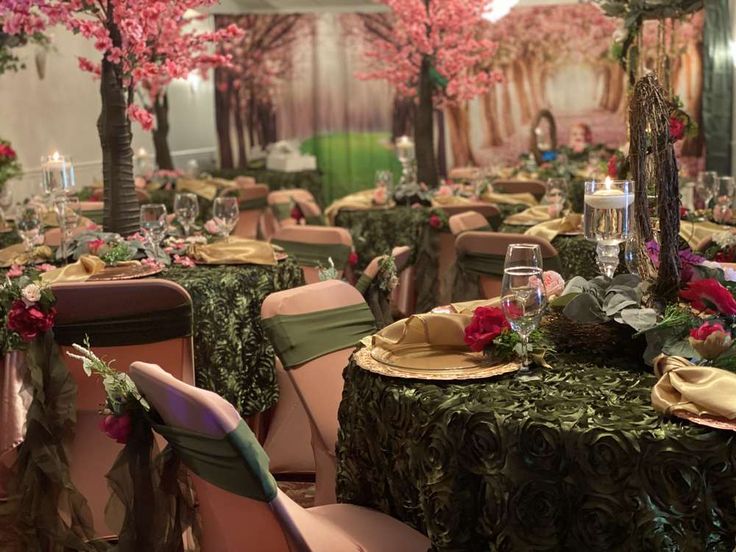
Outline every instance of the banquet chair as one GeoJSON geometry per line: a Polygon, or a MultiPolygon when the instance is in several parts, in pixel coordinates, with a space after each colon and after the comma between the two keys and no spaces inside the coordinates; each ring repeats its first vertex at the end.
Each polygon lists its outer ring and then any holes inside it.
{"type": "Polygon", "coordinates": [[[96,224],[102,225],[104,210],[104,202],[100,201],[82,201],[80,204],[81,215],[89,219],[96,224]]]}
{"type": "Polygon", "coordinates": [[[249,239],[257,239],[262,235],[263,221],[262,222],[263,215],[268,206],[267,197],[269,193],[268,186],[261,184],[254,184],[246,187],[242,187],[238,189],[240,208],[239,218],[232,235],[237,237],[249,239]]]}
{"type": "MultiPolygon", "coordinates": [[[[455,261],[455,239],[453,234],[449,232],[440,232],[439,237],[438,268],[439,288],[439,304],[444,304],[449,302],[450,298],[450,287],[447,282],[447,276],[455,261]]],[[[450,205],[441,207],[448,216],[455,216],[462,213],[470,211],[475,211],[488,218],[496,218],[500,217],[498,208],[494,205],[488,203],[478,202],[474,202],[460,205],[450,205]]],[[[490,223],[485,223],[490,227],[490,223]]]]}
{"type": "Polygon", "coordinates": [[[448,221],[450,230],[455,237],[466,231],[490,231],[491,228],[486,217],[485,217],[476,211],[466,211],[466,212],[450,216],[448,221]]]}
{"type": "MultiPolygon", "coordinates": [[[[377,287],[376,280],[381,274],[381,264],[386,256],[382,255],[372,259],[364,270],[356,284],[356,289],[362,293],[375,317],[378,330],[394,322],[392,315],[391,302],[392,291],[388,292],[377,287]]],[[[394,247],[391,253],[396,269],[397,279],[400,272],[407,266],[411,253],[411,248],[407,246],[394,247]]]]}
{"type": "Polygon", "coordinates": [[[500,193],[531,193],[538,201],[542,199],[546,192],[546,186],[544,182],[536,180],[497,180],[492,183],[494,191],[500,193]]]}
{"type": "Polygon", "coordinates": [[[504,260],[508,245],[515,243],[531,243],[539,245],[542,253],[544,269],[560,272],[561,268],[559,257],[557,251],[549,241],[543,238],[521,234],[501,233],[482,231],[469,231],[457,236],[455,243],[457,254],[452,298],[452,302],[485,298],[492,298],[500,295],[503,275],[504,260]],[[468,297],[458,293],[457,284],[465,280],[478,277],[478,289],[477,293],[473,290],[472,294],[477,296],[468,297]]]}
{"type": "Polygon", "coordinates": [[[238,176],[233,180],[238,187],[242,188],[251,186],[256,185],[256,180],[254,177],[246,176],[238,176]]]}
{"type": "Polygon", "coordinates": [[[270,221],[271,231],[274,232],[279,228],[299,224],[291,217],[291,213],[294,206],[298,206],[305,218],[306,225],[324,225],[324,218],[321,209],[310,192],[303,189],[290,189],[288,190],[279,190],[271,192],[268,196],[269,209],[271,214],[270,221]]]}
{"type": "Polygon", "coordinates": [[[73,343],[82,344],[87,335],[94,351],[99,357],[109,361],[115,360],[115,367],[126,367],[135,360],[144,359],[170,367],[173,376],[187,383],[194,383],[191,298],[185,289],[172,282],[157,279],[53,284],[52,288],[57,300],[57,315],[54,330],[55,339],[62,349],[62,357],[78,387],[77,406],[77,424],[74,440],[71,444],[69,461],[72,480],[79,490],[87,499],[92,511],[97,536],[107,536],[115,532],[115,528],[108,527],[104,517],[105,505],[110,495],[105,477],[121,447],[98,428],[100,420],[99,408],[106,401],[102,382],[96,377],[87,377],[82,370],[81,362],[66,355],[73,343]]]}
{"type": "Polygon", "coordinates": [[[392,251],[398,277],[398,283],[392,292],[391,297],[391,303],[392,313],[395,317],[402,318],[409,316],[415,312],[416,298],[416,287],[415,282],[416,274],[416,270],[414,266],[409,264],[411,259],[412,251],[410,247],[406,246],[396,246],[392,251]]]}
{"type": "Polygon", "coordinates": [[[316,471],[316,505],[335,502],[336,455],[335,450],[338,427],[337,415],[343,387],[342,373],[354,349],[361,339],[375,332],[375,320],[360,292],[348,284],[334,279],[270,294],[264,301],[261,308],[262,324],[296,389],[310,420],[312,445],[316,471]]]}
{"type": "Polygon", "coordinates": [[[314,283],[319,281],[319,268],[329,268],[329,259],[331,258],[338,272],[338,277],[342,277],[344,272],[349,270],[348,260],[352,249],[352,238],[349,231],[339,227],[309,226],[293,225],[278,229],[271,237],[270,242],[283,248],[290,256],[294,257],[303,270],[306,283],[314,283]]]}
{"type": "Polygon", "coordinates": [[[164,423],[154,425],[154,429],[165,437],[188,469],[196,492],[202,531],[201,548],[203,552],[241,552],[245,550],[265,552],[425,552],[431,544],[425,536],[388,515],[366,508],[349,504],[335,504],[304,509],[279,490],[268,468],[268,458],[233,406],[213,392],[195,388],[179,381],[156,365],[137,362],[130,367],[131,377],[140,391],[158,413],[164,423]]]}

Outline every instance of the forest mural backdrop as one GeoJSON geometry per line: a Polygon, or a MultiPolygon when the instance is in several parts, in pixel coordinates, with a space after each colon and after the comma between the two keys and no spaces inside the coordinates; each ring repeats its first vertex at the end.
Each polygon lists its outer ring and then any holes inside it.
{"type": "MultiPolygon", "coordinates": [[[[415,107],[384,81],[364,80],[371,67],[364,57],[376,40],[392,37],[391,19],[385,14],[330,13],[216,16],[218,28],[235,22],[246,31],[244,40],[226,46],[234,61],[232,69],[216,69],[216,116],[222,167],[245,167],[250,160],[250,150],[280,140],[295,140],[304,152],[314,153],[325,176],[326,196],[331,199],[372,185],[375,169],[399,169],[390,146],[393,137],[411,133],[415,107]]],[[[439,168],[443,172],[455,166],[510,164],[529,149],[530,125],[539,109],[550,109],[556,118],[560,143],[565,145],[571,126],[583,122],[591,128],[593,142],[619,148],[626,140],[626,76],[610,52],[619,21],[607,18],[592,4],[517,8],[496,24],[488,23],[483,32],[499,47],[489,54],[487,65],[503,74],[503,80],[480,97],[459,105],[445,105],[435,116],[439,168]]],[[[663,32],[671,58],[672,84],[688,112],[700,123],[702,96],[702,14],[697,14],[690,20],[666,27],[648,24],[641,49],[645,57],[654,57],[663,32]]],[[[695,170],[701,163],[703,144],[702,136],[687,140],[682,147],[685,165],[695,170]]]]}

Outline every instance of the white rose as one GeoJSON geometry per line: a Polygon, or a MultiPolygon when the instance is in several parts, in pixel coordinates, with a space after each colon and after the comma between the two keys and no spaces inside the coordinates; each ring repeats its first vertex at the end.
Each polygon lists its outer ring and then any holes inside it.
{"type": "Polygon", "coordinates": [[[21,293],[22,297],[26,303],[30,304],[35,303],[39,301],[41,297],[41,288],[36,284],[31,283],[22,289],[21,293]]]}

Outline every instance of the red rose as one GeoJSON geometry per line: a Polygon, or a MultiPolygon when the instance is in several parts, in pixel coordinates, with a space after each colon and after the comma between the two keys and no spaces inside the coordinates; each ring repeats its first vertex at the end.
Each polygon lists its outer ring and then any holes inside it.
{"type": "Polygon", "coordinates": [[[612,155],[608,162],[608,176],[615,179],[618,175],[618,159],[616,155],[612,155]]]}
{"type": "Polygon", "coordinates": [[[690,302],[694,308],[701,310],[710,309],[731,316],[736,315],[736,300],[727,288],[715,279],[709,278],[690,282],[686,288],[680,292],[680,297],[690,302]]]}
{"type": "Polygon", "coordinates": [[[688,209],[686,207],[682,206],[680,206],[679,211],[680,218],[685,218],[689,213],[688,209]]]}
{"type": "Polygon", "coordinates": [[[718,332],[727,333],[725,329],[721,324],[717,323],[711,323],[705,322],[699,327],[690,331],[690,336],[694,339],[704,341],[712,334],[718,332]]]}
{"type": "Polygon", "coordinates": [[[438,229],[442,227],[442,220],[438,215],[434,214],[433,214],[429,217],[428,221],[429,225],[433,228],[438,229]]]}
{"type": "Polygon", "coordinates": [[[474,312],[471,322],[465,329],[464,340],[471,350],[477,352],[481,351],[491,345],[494,339],[510,327],[502,310],[496,307],[478,307],[474,312]]]}
{"type": "Polygon", "coordinates": [[[10,311],[8,315],[7,327],[12,331],[18,333],[23,340],[29,342],[35,339],[41,334],[51,329],[53,325],[56,313],[56,309],[52,307],[46,314],[36,306],[27,307],[25,303],[21,300],[17,300],[12,303],[10,311]]]}
{"type": "Polygon", "coordinates": [[[12,160],[16,159],[17,155],[11,146],[6,144],[0,144],[0,158],[12,160]]]}
{"type": "Polygon", "coordinates": [[[353,251],[351,251],[348,258],[348,262],[350,266],[356,266],[358,262],[359,258],[357,252],[353,251]]]}
{"type": "Polygon", "coordinates": [[[290,215],[291,218],[298,222],[304,218],[304,216],[301,210],[298,206],[295,205],[291,210],[290,215]]]}
{"type": "Polygon", "coordinates": [[[680,118],[674,117],[670,117],[669,124],[669,129],[670,135],[673,141],[677,141],[682,139],[685,134],[685,124],[680,118]]]}
{"type": "Polygon", "coordinates": [[[120,416],[106,415],[100,422],[99,427],[107,436],[113,439],[118,443],[122,444],[126,444],[132,430],[132,422],[129,414],[127,413],[120,416]]]}

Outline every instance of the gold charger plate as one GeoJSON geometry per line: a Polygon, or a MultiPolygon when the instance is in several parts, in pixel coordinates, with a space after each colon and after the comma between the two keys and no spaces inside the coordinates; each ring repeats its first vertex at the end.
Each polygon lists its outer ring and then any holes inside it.
{"type": "Polygon", "coordinates": [[[424,347],[407,348],[402,350],[402,355],[398,356],[393,353],[377,347],[371,348],[367,347],[356,352],[354,358],[357,364],[365,370],[385,376],[412,379],[435,381],[456,381],[485,379],[515,372],[519,370],[518,363],[497,364],[485,359],[481,353],[463,353],[453,352],[448,355],[448,364],[437,368],[426,368],[426,358],[431,357],[437,359],[437,350],[424,347]]]}
{"type": "Polygon", "coordinates": [[[736,431],[736,420],[730,420],[723,418],[719,418],[708,416],[698,416],[682,410],[675,410],[673,413],[674,416],[681,418],[696,424],[712,428],[734,431],[736,431]]]}
{"type": "Polygon", "coordinates": [[[557,235],[562,236],[571,237],[584,235],[584,232],[581,230],[576,230],[578,231],[561,232],[557,235]]]}
{"type": "Polygon", "coordinates": [[[504,220],[503,224],[514,226],[531,227],[535,226],[544,222],[548,222],[552,219],[547,219],[549,220],[541,221],[537,221],[531,222],[533,221],[513,222],[508,222],[504,220]]]}
{"type": "Polygon", "coordinates": [[[142,265],[108,266],[102,271],[90,277],[87,281],[103,281],[126,280],[142,278],[154,275],[162,272],[163,266],[153,266],[140,264],[142,265]]]}

